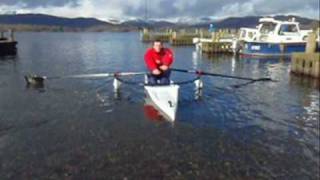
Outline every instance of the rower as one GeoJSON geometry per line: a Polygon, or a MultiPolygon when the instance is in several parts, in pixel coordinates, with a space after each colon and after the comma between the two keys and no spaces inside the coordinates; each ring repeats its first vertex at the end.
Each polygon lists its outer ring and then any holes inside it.
{"type": "Polygon", "coordinates": [[[170,83],[170,76],[171,72],[170,67],[172,64],[174,60],[174,58],[172,50],[164,47],[162,41],[160,40],[155,40],[153,43],[153,47],[148,49],[147,50],[144,57],[145,58],[145,62],[147,67],[150,72],[150,74],[148,74],[148,85],[169,85],[170,83]]]}

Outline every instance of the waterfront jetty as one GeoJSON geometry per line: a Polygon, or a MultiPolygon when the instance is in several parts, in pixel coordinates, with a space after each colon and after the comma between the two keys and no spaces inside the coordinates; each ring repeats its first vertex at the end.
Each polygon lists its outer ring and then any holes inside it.
{"type": "Polygon", "coordinates": [[[153,31],[149,29],[145,28],[142,28],[144,29],[140,31],[140,37],[141,41],[146,43],[151,42],[157,39],[162,41],[165,42],[169,42],[172,35],[172,29],[162,29],[158,31],[153,31]]]}
{"type": "Polygon", "coordinates": [[[302,53],[293,53],[292,58],[291,67],[291,71],[294,75],[295,74],[312,77],[315,78],[320,78],[320,52],[318,51],[320,46],[320,42],[316,40],[318,39],[319,41],[319,35],[320,33],[319,28],[317,30],[309,34],[307,41],[306,52],[302,53]]]}
{"type": "Polygon", "coordinates": [[[14,32],[15,31],[11,30],[6,31],[8,32],[0,31],[0,56],[12,55],[16,55],[17,51],[17,46],[16,48],[17,42],[15,39],[14,32]]]}
{"type": "Polygon", "coordinates": [[[217,29],[219,30],[210,33],[210,37],[205,37],[195,38],[194,37],[193,42],[198,50],[199,49],[202,53],[210,54],[221,53],[234,53],[234,47],[235,39],[237,39],[239,35],[238,36],[239,32],[237,29],[217,29]]]}
{"type": "Polygon", "coordinates": [[[194,38],[198,38],[204,34],[205,34],[205,31],[202,29],[193,29],[189,30],[183,29],[179,29],[181,30],[176,30],[172,32],[172,35],[170,39],[170,44],[174,46],[192,46],[194,45],[193,40],[194,38]]]}
{"type": "Polygon", "coordinates": [[[156,39],[158,39],[164,42],[168,42],[173,46],[191,46],[196,45],[196,47],[201,49],[205,53],[232,53],[233,51],[232,46],[233,48],[233,39],[238,37],[238,29],[219,29],[213,32],[209,32],[208,29],[198,28],[194,29],[165,29],[157,31],[152,30],[145,28],[140,32],[140,37],[142,42],[150,42],[156,39]]]}
{"type": "Polygon", "coordinates": [[[158,39],[164,42],[168,42],[169,43],[173,46],[192,46],[193,44],[193,38],[198,37],[200,37],[203,32],[202,30],[196,29],[187,29],[189,30],[183,29],[176,30],[172,29],[164,29],[156,31],[144,28],[141,32],[140,36],[143,43],[144,42],[151,42],[154,40],[158,39]]]}

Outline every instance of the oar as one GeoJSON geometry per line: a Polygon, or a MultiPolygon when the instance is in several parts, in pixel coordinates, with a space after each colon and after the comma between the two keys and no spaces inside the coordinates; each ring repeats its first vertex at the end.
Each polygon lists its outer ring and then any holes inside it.
{"type": "Polygon", "coordinates": [[[253,84],[253,82],[262,81],[271,81],[275,82],[277,81],[270,78],[259,78],[257,79],[245,77],[234,76],[221,74],[212,73],[206,72],[195,70],[190,70],[180,69],[172,68],[171,70],[179,72],[192,73],[194,73],[200,75],[204,75],[220,77],[227,78],[237,79],[244,80],[252,81],[253,84]]]}
{"type": "Polygon", "coordinates": [[[117,76],[122,76],[139,75],[146,74],[146,72],[120,72],[118,73],[107,73],[89,74],[81,74],[75,75],[57,76],[51,76],[51,77],[35,75],[28,75],[24,76],[25,80],[26,80],[27,84],[34,84],[32,85],[40,84],[44,84],[42,83],[46,80],[55,79],[78,79],[89,78],[87,79],[94,78],[101,78],[117,76]]]}

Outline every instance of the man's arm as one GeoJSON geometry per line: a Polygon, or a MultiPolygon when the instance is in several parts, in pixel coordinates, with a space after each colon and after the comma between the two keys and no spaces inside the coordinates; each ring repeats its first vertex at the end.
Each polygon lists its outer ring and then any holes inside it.
{"type": "Polygon", "coordinates": [[[156,69],[157,69],[157,65],[154,61],[152,56],[152,52],[149,48],[145,54],[144,59],[145,59],[145,63],[147,67],[150,71],[152,71],[156,69]]]}
{"type": "Polygon", "coordinates": [[[166,49],[165,52],[165,54],[163,58],[163,65],[168,66],[166,67],[170,67],[172,64],[174,60],[174,56],[172,51],[170,49],[166,49]]]}

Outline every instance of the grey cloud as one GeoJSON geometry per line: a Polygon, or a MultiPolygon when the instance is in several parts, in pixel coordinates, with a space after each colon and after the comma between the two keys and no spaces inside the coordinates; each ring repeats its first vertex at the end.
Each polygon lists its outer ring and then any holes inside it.
{"type": "Polygon", "coordinates": [[[78,2],[78,0],[0,0],[0,5],[18,5],[23,4],[27,7],[29,8],[32,7],[38,7],[55,6],[63,6],[67,4],[70,4],[75,6],[79,5],[78,2]]]}
{"type": "MultiPolygon", "coordinates": [[[[244,1],[242,2],[238,0],[197,0],[195,4],[181,3],[181,7],[174,7],[173,4],[178,1],[186,1],[184,0],[159,0],[150,2],[149,1],[148,10],[149,17],[160,18],[177,17],[186,16],[193,17],[210,16],[221,15],[225,13],[233,13],[231,14],[225,14],[229,16],[231,15],[235,16],[242,15],[260,15],[275,14],[288,13],[301,12],[301,10],[308,10],[312,11],[319,12],[319,0],[308,0],[304,1],[298,0],[258,0],[244,1]]],[[[144,13],[144,5],[142,5],[137,9],[130,9],[130,7],[126,7],[123,11],[125,15],[132,16],[138,16],[142,17],[144,13]]],[[[315,18],[318,15],[314,14],[315,18]]]]}
{"type": "MultiPolygon", "coordinates": [[[[141,18],[145,16],[145,6],[147,5],[148,18],[161,18],[194,17],[217,16],[215,17],[228,16],[262,15],[277,14],[299,13],[303,16],[306,15],[319,18],[319,0],[245,0],[178,0],[105,0],[89,0],[98,10],[104,8],[105,11],[118,9],[121,14],[115,14],[127,17],[139,17],[141,18]]],[[[35,7],[41,7],[54,6],[61,7],[71,3],[74,6],[81,6],[82,0],[0,0],[0,5],[17,5],[20,3],[26,4],[26,8],[35,7]]]]}
{"type": "MultiPolygon", "coordinates": [[[[147,4],[148,16],[152,18],[165,18],[174,17],[187,16],[194,17],[205,16],[209,16],[213,14],[219,10],[224,5],[230,3],[231,3],[235,0],[226,0],[222,1],[216,0],[203,0],[197,1],[193,4],[183,3],[178,3],[186,0],[158,0],[156,1],[148,2],[147,4]],[[182,4],[180,7],[175,7],[174,8],[173,3],[182,4]]],[[[145,12],[145,4],[141,4],[140,8],[138,9],[131,9],[130,7],[126,7],[124,10],[124,14],[131,16],[143,16],[145,12]]]]}

